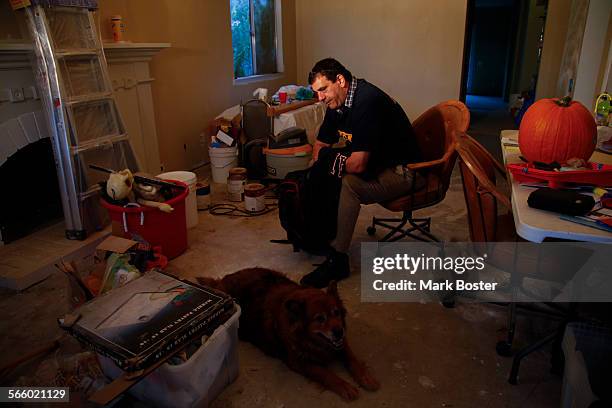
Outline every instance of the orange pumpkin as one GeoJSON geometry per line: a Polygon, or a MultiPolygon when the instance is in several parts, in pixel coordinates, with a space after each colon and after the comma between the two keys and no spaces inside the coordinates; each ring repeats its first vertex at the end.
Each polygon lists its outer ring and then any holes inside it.
{"type": "Polygon", "coordinates": [[[586,107],[579,102],[572,101],[570,97],[565,97],[561,99],[541,99],[528,108],[521,122],[519,130],[519,145],[522,155],[530,162],[537,161],[547,163],[557,162],[563,165],[568,159],[579,158],[588,161],[596,146],[597,134],[597,128],[593,117],[586,107]]]}

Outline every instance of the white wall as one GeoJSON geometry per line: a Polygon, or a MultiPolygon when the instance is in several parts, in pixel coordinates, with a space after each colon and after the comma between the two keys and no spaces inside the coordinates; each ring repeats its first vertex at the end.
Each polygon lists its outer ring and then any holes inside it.
{"type": "Polygon", "coordinates": [[[325,0],[296,0],[297,82],[305,85],[308,73],[316,61],[326,57],[338,58],[355,76],[365,78],[387,92],[399,102],[412,120],[429,107],[441,101],[459,98],[466,12],[466,0],[337,0],[332,2],[325,0]]]}
{"type": "Polygon", "coordinates": [[[600,89],[601,84],[596,84],[605,49],[610,45],[606,41],[606,36],[608,29],[608,24],[612,10],[612,1],[608,0],[590,0],[586,24],[580,56],[580,61],[577,68],[576,83],[573,98],[582,103],[589,109],[593,109],[595,104],[596,96],[600,89]]]}
{"type": "Polygon", "coordinates": [[[529,4],[528,19],[524,40],[523,53],[521,64],[521,69],[519,91],[530,90],[533,85],[533,77],[538,74],[538,56],[537,52],[539,43],[539,38],[543,24],[542,16],[546,15],[546,7],[542,6],[538,6],[536,0],[531,0],[529,4]]]}
{"type": "Polygon", "coordinates": [[[550,0],[548,4],[547,15],[545,26],[544,41],[542,52],[542,57],[540,63],[536,93],[536,100],[543,98],[561,97],[565,95],[558,95],[557,87],[561,63],[565,48],[571,4],[572,0],[550,0]]]}

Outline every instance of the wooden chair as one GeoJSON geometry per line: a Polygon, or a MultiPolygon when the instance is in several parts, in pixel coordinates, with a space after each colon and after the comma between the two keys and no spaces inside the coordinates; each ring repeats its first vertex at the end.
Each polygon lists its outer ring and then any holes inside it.
{"type": "Polygon", "coordinates": [[[469,126],[470,116],[469,110],[461,101],[449,100],[432,107],[422,114],[413,122],[413,126],[423,162],[411,164],[406,166],[415,173],[416,179],[424,181],[424,185],[420,182],[413,184],[413,190],[408,194],[386,202],[380,203],[383,207],[391,211],[404,213],[402,218],[383,218],[373,217],[372,224],[367,230],[369,235],[374,235],[378,226],[391,230],[379,242],[391,242],[405,237],[409,237],[423,241],[440,241],[430,232],[431,218],[413,218],[413,211],[435,205],[444,199],[450,183],[450,179],[457,157],[452,131],[458,131],[465,132],[469,126]]]}
{"type": "Polygon", "coordinates": [[[456,148],[460,156],[459,165],[468,215],[470,238],[472,242],[492,242],[517,241],[517,237],[512,216],[510,198],[502,192],[497,183],[498,177],[506,178],[505,168],[479,143],[464,132],[458,132],[454,135],[456,143],[456,148]],[[500,205],[509,211],[500,215],[500,205]]]}
{"type": "MultiPolygon", "coordinates": [[[[506,245],[495,245],[496,242],[521,242],[515,230],[510,198],[498,187],[499,178],[506,178],[505,168],[481,145],[474,139],[463,132],[458,132],[454,136],[459,157],[459,166],[462,178],[470,232],[471,242],[492,243],[492,245],[474,246],[475,250],[482,252],[486,247],[487,262],[501,270],[512,270],[510,285],[512,292],[512,300],[508,306],[508,319],[506,339],[498,342],[496,348],[498,355],[514,357],[509,379],[510,384],[516,384],[521,360],[531,353],[552,342],[560,343],[566,323],[573,318],[571,310],[563,309],[556,304],[548,303],[533,306],[528,304],[520,306],[560,321],[559,328],[543,338],[513,354],[512,348],[516,327],[517,304],[516,299],[517,292],[522,288],[523,278],[528,277],[546,281],[559,281],[572,278],[557,276],[557,271],[561,270],[561,264],[577,272],[588,259],[591,252],[577,248],[565,255],[551,254],[541,250],[536,246],[520,246],[520,257],[518,245],[513,248],[506,245]],[[503,213],[500,207],[508,211],[503,213]]],[[[553,367],[559,362],[553,359],[553,367]]]]}

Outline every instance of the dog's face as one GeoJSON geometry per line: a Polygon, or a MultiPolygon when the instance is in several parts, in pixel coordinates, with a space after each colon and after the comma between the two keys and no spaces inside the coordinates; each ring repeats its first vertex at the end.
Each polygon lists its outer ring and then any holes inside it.
{"type": "Polygon", "coordinates": [[[302,340],[307,341],[318,348],[322,348],[331,351],[335,351],[343,349],[346,330],[345,329],[345,316],[346,312],[338,295],[336,283],[332,282],[326,292],[316,289],[308,289],[297,292],[286,301],[285,306],[289,312],[292,319],[296,325],[300,326],[301,332],[307,337],[302,340]]]}

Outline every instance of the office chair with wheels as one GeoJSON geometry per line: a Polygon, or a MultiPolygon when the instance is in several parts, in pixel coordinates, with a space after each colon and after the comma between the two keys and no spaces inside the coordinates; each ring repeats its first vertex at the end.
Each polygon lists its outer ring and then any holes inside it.
{"type": "Polygon", "coordinates": [[[413,218],[413,211],[435,205],[444,199],[450,183],[450,179],[457,157],[452,132],[457,131],[465,132],[469,126],[470,116],[469,110],[461,101],[449,100],[432,107],[419,116],[413,123],[415,133],[423,162],[410,164],[405,166],[415,173],[415,181],[418,177],[424,181],[424,187],[417,186],[418,183],[413,183],[414,189],[408,194],[380,204],[385,208],[395,212],[402,212],[402,218],[383,218],[373,217],[371,226],[367,228],[368,235],[375,235],[377,225],[390,230],[379,242],[392,242],[405,237],[409,237],[422,241],[440,241],[437,237],[430,232],[431,218],[413,218]]]}

